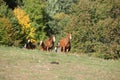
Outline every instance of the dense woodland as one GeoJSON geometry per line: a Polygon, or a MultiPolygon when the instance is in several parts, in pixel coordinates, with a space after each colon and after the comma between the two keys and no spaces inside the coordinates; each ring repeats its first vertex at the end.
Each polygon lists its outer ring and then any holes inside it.
{"type": "Polygon", "coordinates": [[[53,34],[55,34],[56,38],[56,45],[57,43],[61,37],[66,37],[67,33],[72,32],[72,36],[71,45],[72,43],[71,53],[75,53],[80,54],[82,53],[102,58],[109,59],[115,59],[120,57],[120,1],[118,0],[0,0],[0,45],[14,46],[18,47],[22,47],[27,40],[30,39],[34,42],[36,43],[43,39],[43,41],[48,37],[49,37],[53,34]]]}

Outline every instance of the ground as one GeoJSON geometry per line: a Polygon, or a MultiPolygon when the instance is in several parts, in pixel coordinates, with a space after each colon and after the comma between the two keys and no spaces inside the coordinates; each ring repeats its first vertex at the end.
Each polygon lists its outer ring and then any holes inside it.
{"type": "Polygon", "coordinates": [[[98,59],[100,58],[89,57],[85,55],[75,55],[67,53],[68,54],[62,53],[58,54],[60,53],[48,52],[42,52],[38,50],[29,50],[12,47],[10,47],[0,46],[0,80],[120,80],[120,76],[119,78],[120,72],[120,60],[108,60],[98,59]]]}

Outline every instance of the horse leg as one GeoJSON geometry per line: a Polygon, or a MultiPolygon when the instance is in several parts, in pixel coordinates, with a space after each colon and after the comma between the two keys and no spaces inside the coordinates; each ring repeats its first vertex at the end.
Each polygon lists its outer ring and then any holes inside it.
{"type": "Polygon", "coordinates": [[[47,52],[49,50],[48,46],[47,48],[47,52]]]}
{"type": "Polygon", "coordinates": [[[66,52],[69,52],[69,48],[66,48],[66,52]]]}
{"type": "Polygon", "coordinates": [[[63,52],[63,47],[60,47],[60,51],[63,52]]]}
{"type": "Polygon", "coordinates": [[[49,47],[48,46],[48,51],[51,52],[53,50],[49,47]]]}
{"type": "Polygon", "coordinates": [[[66,52],[68,52],[68,49],[65,49],[66,52]]]}
{"type": "Polygon", "coordinates": [[[65,46],[64,48],[63,46],[63,51],[66,52],[65,46]]]}
{"type": "Polygon", "coordinates": [[[71,49],[71,45],[68,49],[68,53],[71,49]]]}

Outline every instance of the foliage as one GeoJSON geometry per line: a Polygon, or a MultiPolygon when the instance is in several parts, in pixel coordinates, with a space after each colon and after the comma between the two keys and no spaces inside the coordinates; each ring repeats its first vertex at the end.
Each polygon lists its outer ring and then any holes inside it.
{"type": "Polygon", "coordinates": [[[19,46],[26,42],[26,39],[32,38],[34,40],[32,41],[37,40],[37,41],[46,39],[47,36],[51,36],[51,34],[55,34],[57,38],[56,39],[56,43],[58,42],[61,37],[66,37],[67,33],[72,32],[72,36],[71,45],[72,45],[71,52],[84,53],[103,58],[108,59],[112,59],[119,58],[120,56],[120,5],[120,1],[118,0],[10,0],[12,1],[6,0],[0,0],[0,28],[1,34],[0,32],[1,41],[0,39],[1,44],[5,44],[7,45],[11,44],[19,46]],[[7,36],[7,32],[8,33],[13,37],[7,36]],[[14,40],[13,38],[14,35],[14,40]],[[9,40],[7,39],[10,38],[9,40]]]}
{"type": "Polygon", "coordinates": [[[0,17],[6,17],[11,18],[12,16],[11,10],[9,10],[7,5],[6,5],[4,1],[1,0],[0,3],[0,17]]]}
{"type": "Polygon", "coordinates": [[[14,31],[12,27],[12,25],[8,19],[6,18],[0,18],[0,44],[5,45],[11,45],[13,43],[14,39],[14,31]]]}
{"type": "Polygon", "coordinates": [[[112,14],[111,13],[111,9],[113,13],[114,12],[113,7],[115,6],[115,2],[111,0],[109,2],[106,0],[102,1],[98,0],[93,1],[85,0],[80,0],[78,4],[71,7],[71,17],[68,22],[64,30],[66,32],[72,32],[73,34],[72,46],[73,45],[72,51],[82,52],[86,53],[90,53],[99,52],[99,55],[103,54],[102,55],[103,57],[101,58],[116,58],[120,57],[120,50],[119,48],[120,40],[119,34],[120,35],[119,29],[120,31],[120,26],[119,22],[120,18],[117,11],[117,14],[116,12],[112,14]],[[114,17],[110,15],[114,15],[115,13],[115,16],[114,17]],[[112,46],[114,45],[115,47],[112,46]],[[90,4],[92,5],[89,5],[90,4]]]}
{"type": "Polygon", "coordinates": [[[45,9],[47,14],[51,17],[48,19],[48,23],[47,23],[50,28],[52,32],[53,33],[57,34],[61,34],[62,29],[65,27],[66,21],[68,17],[70,7],[75,3],[77,3],[78,0],[48,0],[47,3],[46,9],[45,9]]]}
{"type": "Polygon", "coordinates": [[[25,39],[33,38],[34,40],[34,36],[35,28],[33,27],[31,27],[31,25],[29,17],[24,11],[25,10],[23,10],[19,7],[14,9],[14,14],[17,18],[19,23],[21,26],[21,35],[26,36],[25,39]]]}
{"type": "Polygon", "coordinates": [[[46,16],[44,10],[45,5],[45,1],[41,0],[24,0],[23,2],[24,6],[22,6],[24,10],[25,10],[28,15],[29,13],[29,17],[31,21],[31,26],[33,26],[36,30],[35,38],[39,40],[42,39],[44,39],[46,36],[45,27],[46,29],[46,16]]]}
{"type": "Polygon", "coordinates": [[[1,41],[0,39],[1,43],[0,44],[7,45],[16,45],[16,41],[18,44],[19,40],[18,39],[20,38],[19,31],[20,31],[19,26],[17,20],[14,16],[12,10],[8,8],[8,7],[4,1],[0,1],[0,26],[1,36],[0,34],[1,38],[0,37],[1,41]],[[10,35],[8,35],[9,32],[10,35]]]}

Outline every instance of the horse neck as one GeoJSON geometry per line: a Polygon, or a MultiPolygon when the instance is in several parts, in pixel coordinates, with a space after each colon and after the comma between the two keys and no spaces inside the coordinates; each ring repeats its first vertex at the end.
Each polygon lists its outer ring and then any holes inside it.
{"type": "Polygon", "coordinates": [[[69,43],[70,41],[70,37],[68,37],[70,36],[66,37],[66,39],[69,43]]]}

